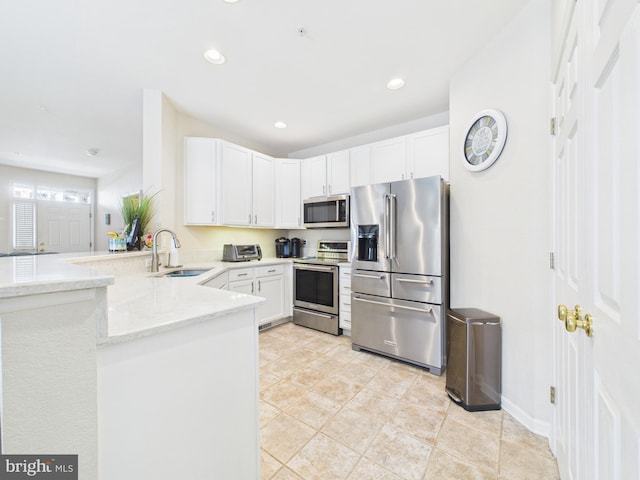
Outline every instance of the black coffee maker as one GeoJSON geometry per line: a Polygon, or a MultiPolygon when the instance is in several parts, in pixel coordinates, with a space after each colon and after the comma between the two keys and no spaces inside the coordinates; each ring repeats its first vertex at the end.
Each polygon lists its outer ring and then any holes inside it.
{"type": "Polygon", "coordinates": [[[302,247],[303,241],[299,238],[292,238],[291,241],[291,257],[294,258],[301,258],[302,256],[302,247]]]}
{"type": "Polygon", "coordinates": [[[288,238],[280,237],[275,240],[276,258],[287,258],[291,257],[291,242],[288,238]]]}

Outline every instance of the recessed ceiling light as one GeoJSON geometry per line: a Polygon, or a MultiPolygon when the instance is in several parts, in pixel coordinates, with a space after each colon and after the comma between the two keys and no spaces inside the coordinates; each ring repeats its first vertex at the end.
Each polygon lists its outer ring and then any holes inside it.
{"type": "Polygon", "coordinates": [[[282,129],[287,128],[287,124],[286,123],[281,121],[276,121],[274,125],[276,129],[277,128],[282,129]]]}
{"type": "Polygon", "coordinates": [[[217,65],[222,64],[226,62],[226,58],[218,51],[214,49],[209,49],[204,52],[204,58],[211,63],[217,65]]]}
{"type": "Polygon", "coordinates": [[[394,90],[402,88],[405,84],[405,81],[401,78],[394,78],[387,83],[387,88],[391,90],[394,90]]]}

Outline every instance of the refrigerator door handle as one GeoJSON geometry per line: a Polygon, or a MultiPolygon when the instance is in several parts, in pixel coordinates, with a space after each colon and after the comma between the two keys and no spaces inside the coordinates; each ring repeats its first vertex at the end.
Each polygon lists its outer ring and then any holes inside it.
{"type": "Polygon", "coordinates": [[[352,273],[352,277],[366,278],[371,279],[381,280],[384,279],[384,275],[374,275],[366,274],[352,273]]]}
{"type": "Polygon", "coordinates": [[[426,314],[432,313],[432,308],[421,309],[419,308],[411,307],[400,305],[389,303],[376,301],[365,299],[358,297],[353,297],[353,299],[360,302],[373,304],[407,310],[420,312],[421,313],[428,313],[426,314]]]}
{"type": "Polygon", "coordinates": [[[418,280],[402,278],[398,278],[397,281],[399,282],[416,284],[427,285],[431,285],[433,284],[433,280],[418,280]]]}
{"type": "Polygon", "coordinates": [[[396,200],[396,195],[390,193],[389,198],[389,251],[391,260],[396,258],[396,200]]]}
{"type": "Polygon", "coordinates": [[[385,252],[385,258],[390,259],[391,252],[390,251],[390,217],[390,202],[391,202],[389,194],[384,194],[384,203],[383,228],[384,232],[385,252]]]}

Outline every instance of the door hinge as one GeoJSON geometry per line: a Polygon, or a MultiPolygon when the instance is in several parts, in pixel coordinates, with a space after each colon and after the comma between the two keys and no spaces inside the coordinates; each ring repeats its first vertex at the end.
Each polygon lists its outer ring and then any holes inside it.
{"type": "Polygon", "coordinates": [[[555,270],[556,266],[556,253],[554,252],[550,252],[549,259],[549,265],[550,269],[555,270]]]}
{"type": "Polygon", "coordinates": [[[93,246],[92,243],[91,241],[89,247],[91,248],[93,246]]]}
{"type": "Polygon", "coordinates": [[[550,120],[550,135],[555,136],[556,134],[556,118],[554,117],[553,116],[550,120]]]}
{"type": "Polygon", "coordinates": [[[549,390],[550,398],[550,403],[555,405],[556,403],[556,390],[555,386],[550,386],[550,392],[549,390]]]}

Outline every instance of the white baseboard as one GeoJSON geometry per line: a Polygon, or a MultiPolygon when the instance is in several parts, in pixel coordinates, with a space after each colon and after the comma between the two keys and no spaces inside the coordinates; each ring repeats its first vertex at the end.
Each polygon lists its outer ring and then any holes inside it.
{"type": "Polygon", "coordinates": [[[549,438],[551,430],[551,426],[550,422],[537,419],[534,418],[529,415],[519,407],[508,399],[503,396],[502,395],[501,402],[502,409],[508,413],[527,428],[534,433],[549,438]]]}

